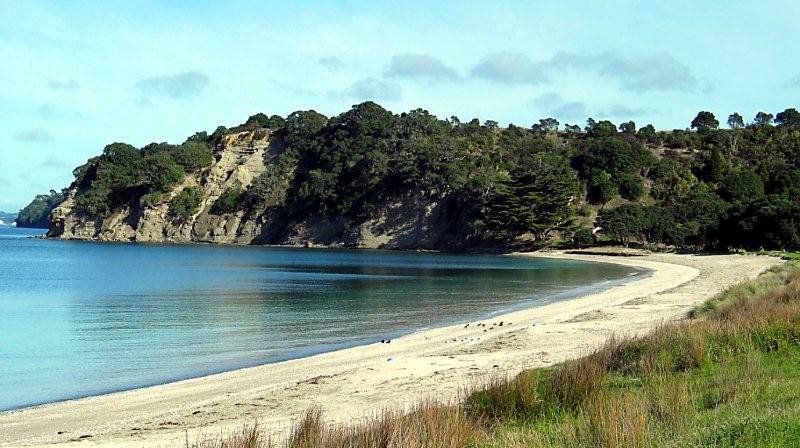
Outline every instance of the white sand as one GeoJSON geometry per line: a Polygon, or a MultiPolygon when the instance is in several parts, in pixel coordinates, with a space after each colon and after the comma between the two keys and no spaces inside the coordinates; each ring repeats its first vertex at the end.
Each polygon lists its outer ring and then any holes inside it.
{"type": "Polygon", "coordinates": [[[548,365],[585,354],[600,345],[611,334],[631,334],[645,331],[662,322],[684,317],[688,310],[729,286],[753,277],[781,261],[770,257],[729,255],[709,256],[673,255],[650,255],[643,257],[618,257],[548,253],[533,256],[603,261],[653,270],[651,276],[638,275],[625,285],[574,299],[482,320],[487,327],[478,327],[476,322],[418,332],[383,344],[378,343],[300,359],[135,390],[0,413],[0,446],[63,444],[94,446],[185,446],[185,442],[225,434],[257,419],[260,427],[285,432],[292,422],[312,405],[324,409],[326,416],[340,422],[352,422],[386,407],[405,406],[426,398],[453,400],[466,387],[498,374],[513,375],[526,368],[548,365]],[[504,326],[491,325],[504,320],[504,326]]]}

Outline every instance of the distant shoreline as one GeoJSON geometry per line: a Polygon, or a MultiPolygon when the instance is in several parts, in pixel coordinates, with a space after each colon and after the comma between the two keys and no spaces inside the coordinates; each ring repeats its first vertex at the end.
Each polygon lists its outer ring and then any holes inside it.
{"type": "Polygon", "coordinates": [[[550,252],[520,255],[607,262],[651,270],[650,274],[611,288],[544,305],[473,321],[467,326],[461,324],[410,333],[387,344],[370,344],[303,358],[138,389],[0,413],[0,426],[11,428],[14,435],[0,435],[0,444],[24,445],[67,442],[82,435],[91,435],[94,443],[133,446],[148,444],[184,446],[187,430],[190,438],[234,430],[257,417],[260,427],[282,431],[307,408],[319,404],[330,418],[344,422],[367,415],[385,406],[406,406],[426,397],[446,400],[455,398],[461,388],[501,371],[509,375],[526,368],[550,364],[581,355],[598,344],[611,332],[644,332],[662,320],[678,317],[722,288],[757,274],[780,261],[769,257],[726,255],[703,256],[655,254],[644,257],[618,257],[550,252]]]}

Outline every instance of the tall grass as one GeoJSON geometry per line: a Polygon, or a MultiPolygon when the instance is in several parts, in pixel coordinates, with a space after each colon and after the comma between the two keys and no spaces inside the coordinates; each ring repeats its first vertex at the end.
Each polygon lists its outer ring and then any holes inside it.
{"type": "MultiPolygon", "coordinates": [[[[529,370],[511,379],[490,379],[454,406],[422,403],[406,414],[387,410],[360,426],[328,425],[319,410],[311,410],[296,426],[285,448],[404,447],[532,447],[729,446],[775,441],[771,446],[792,446],[781,441],[800,440],[800,270],[797,264],[785,264],[755,279],[732,288],[692,312],[693,319],[657,328],[648,335],[636,338],[611,338],[593,354],[546,369],[529,370]]],[[[222,447],[276,447],[255,429],[212,445],[222,447]]]]}

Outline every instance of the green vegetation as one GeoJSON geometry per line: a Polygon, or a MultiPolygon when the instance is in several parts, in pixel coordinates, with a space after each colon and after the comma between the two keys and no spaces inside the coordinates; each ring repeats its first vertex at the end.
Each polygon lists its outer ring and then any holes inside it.
{"type": "Polygon", "coordinates": [[[217,214],[232,213],[239,209],[239,206],[243,199],[244,195],[244,191],[240,185],[236,184],[224,191],[214,203],[211,209],[212,213],[217,214]]]}
{"type": "Polygon", "coordinates": [[[170,210],[177,218],[186,219],[188,218],[198,211],[201,202],[203,197],[202,189],[198,187],[185,187],[180,193],[170,200],[169,205],[170,210]]]}
{"type": "Polygon", "coordinates": [[[151,204],[169,192],[184,179],[185,174],[208,166],[213,162],[210,147],[206,143],[189,140],[181,145],[151,144],[139,149],[123,143],[114,143],[106,146],[102,155],[91,160],[85,165],[76,169],[78,192],[76,199],[76,204],[80,212],[91,217],[101,217],[121,206],[132,206],[140,203],[151,204]]]}
{"type": "MultiPolygon", "coordinates": [[[[548,368],[525,371],[511,380],[494,379],[454,407],[423,403],[405,415],[387,411],[361,426],[344,428],[326,424],[318,411],[311,411],[296,427],[286,447],[483,447],[487,448],[538,447],[726,447],[749,446],[796,447],[800,438],[800,264],[791,262],[774,268],[755,280],[736,286],[693,312],[693,319],[664,326],[645,336],[627,339],[612,338],[592,355],[548,368]]],[[[257,428],[248,428],[235,438],[199,446],[254,447],[272,445],[257,428]]]]}
{"type": "Polygon", "coordinates": [[[285,118],[256,114],[237,127],[197,133],[181,145],[152,144],[140,149],[119,142],[106,147],[104,153],[76,171],[78,191],[76,202],[80,211],[91,217],[101,217],[122,206],[134,207],[156,203],[179,184],[184,174],[201,171],[213,161],[211,148],[219,148],[225,135],[241,131],[270,132],[278,150],[267,155],[267,170],[241,191],[228,191],[215,203],[213,213],[243,212],[246,219],[255,219],[269,212],[281,217],[279,225],[288,226],[321,217],[342,219],[351,227],[376,216],[389,203],[412,193],[421,200],[442,204],[452,231],[467,247],[485,244],[543,246],[554,240],[570,241],[573,235],[600,226],[599,240],[638,245],[668,245],[697,249],[799,250],[800,240],[800,113],[790,108],[774,115],[760,111],[750,124],[735,112],[726,119],[730,129],[721,129],[719,121],[710,111],[700,112],[691,122],[691,130],[657,131],[651,124],[638,128],[632,120],[618,125],[589,118],[585,127],[561,125],[552,118],[541,119],[529,127],[501,127],[495,122],[442,120],[421,109],[395,114],[370,101],[330,118],[313,111],[298,111],[285,118]]]}
{"type": "Polygon", "coordinates": [[[63,201],[64,194],[52,190],[47,194],[37,195],[29,204],[20,211],[16,218],[15,222],[18,227],[33,228],[49,228],[49,218],[51,211],[63,201]]]}

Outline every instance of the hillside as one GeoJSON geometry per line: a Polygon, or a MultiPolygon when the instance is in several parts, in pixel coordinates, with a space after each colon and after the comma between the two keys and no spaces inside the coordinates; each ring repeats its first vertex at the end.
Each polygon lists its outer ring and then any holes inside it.
{"type": "Polygon", "coordinates": [[[107,146],[102,154],[75,170],[76,180],[65,191],[63,202],[50,214],[50,237],[130,241],[313,245],[454,250],[544,245],[556,240],[575,245],[593,244],[596,237],[623,243],[660,244],[701,248],[800,248],[800,113],[791,108],[773,116],[762,112],[747,126],[739,113],[728,118],[729,129],[721,129],[713,114],[701,111],[691,123],[693,130],[656,131],[651,124],[638,129],[632,121],[620,125],[589,119],[585,128],[545,119],[530,127],[501,127],[495,122],[441,120],[420,109],[396,115],[369,101],[331,119],[313,111],[298,111],[285,118],[258,113],[236,128],[197,133],[179,146],[156,142],[139,149],[119,142],[107,146]],[[595,225],[602,228],[598,236],[591,233],[595,225]]]}
{"type": "Polygon", "coordinates": [[[8,212],[0,211],[0,225],[12,225],[15,221],[17,217],[17,213],[12,213],[8,212]]]}

